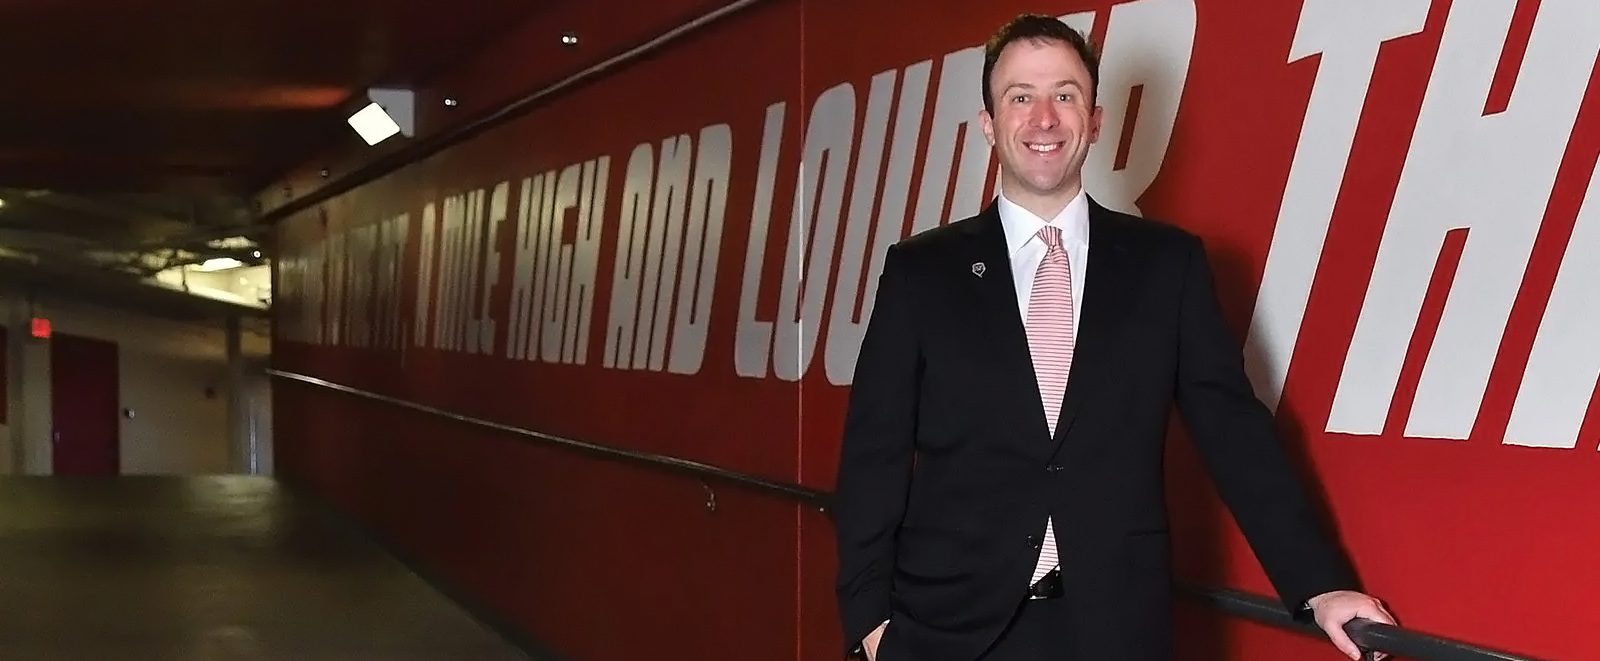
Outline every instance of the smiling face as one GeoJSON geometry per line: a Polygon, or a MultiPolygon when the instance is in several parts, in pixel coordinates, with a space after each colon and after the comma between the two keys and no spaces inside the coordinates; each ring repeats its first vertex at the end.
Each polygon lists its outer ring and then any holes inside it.
{"type": "Polygon", "coordinates": [[[1091,74],[1076,50],[1066,43],[1050,39],[1019,39],[1005,46],[996,60],[988,86],[994,109],[981,111],[979,119],[988,142],[994,147],[1001,161],[1001,186],[1007,198],[1047,219],[1067,204],[1081,189],[1081,168],[1091,145],[1098,140],[1101,123],[1101,109],[1094,104],[1091,74]]]}

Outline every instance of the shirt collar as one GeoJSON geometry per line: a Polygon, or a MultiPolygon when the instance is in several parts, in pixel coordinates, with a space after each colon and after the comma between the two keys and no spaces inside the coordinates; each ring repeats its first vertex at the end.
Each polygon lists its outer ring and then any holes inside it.
{"type": "Polygon", "coordinates": [[[1087,244],[1089,233],[1088,205],[1085,191],[1081,188],[1078,194],[1053,218],[1047,221],[1009,200],[1002,191],[998,195],[998,211],[1007,241],[1008,255],[1014,256],[1020,249],[1036,236],[1039,230],[1047,224],[1061,229],[1063,243],[1087,244]]]}

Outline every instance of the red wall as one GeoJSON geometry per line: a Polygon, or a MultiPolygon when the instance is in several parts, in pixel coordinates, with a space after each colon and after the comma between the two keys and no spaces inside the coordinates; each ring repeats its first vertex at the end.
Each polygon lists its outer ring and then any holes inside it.
{"type": "MultiPolygon", "coordinates": [[[[1252,370],[1369,587],[1411,628],[1542,657],[1594,657],[1591,561],[1600,545],[1585,515],[1599,485],[1600,406],[1593,405],[1600,355],[1589,349],[1600,262],[1583,249],[1600,240],[1600,202],[1586,206],[1600,144],[1594,67],[1600,12],[1587,2],[1375,2],[1355,14],[1346,2],[1058,2],[1060,15],[1082,10],[1106,51],[1101,94],[1109,124],[1089,166],[1088,187],[1103,203],[1179,223],[1207,238],[1227,313],[1247,345],[1252,370]]],[[[957,150],[945,116],[966,121],[978,111],[974,60],[946,57],[978,44],[1021,4],[764,1],[569,92],[510,123],[280,223],[276,367],[541,432],[691,459],[825,490],[831,486],[854,346],[843,314],[865,319],[884,241],[971,213],[993,183],[986,151],[957,150]],[[702,299],[695,270],[662,269],[679,288],[640,297],[669,327],[626,337],[647,360],[608,365],[617,294],[650,285],[626,256],[678,264],[699,236],[663,251],[662,237],[681,237],[707,202],[726,211],[718,245],[690,264],[717,269],[702,299]],[[523,194],[537,202],[565,168],[606,159],[603,196],[574,169],[574,198],[601,201],[522,228],[523,194]],[[519,358],[521,303],[553,272],[549,327],[558,341],[535,361],[519,358]],[[664,140],[683,135],[692,146],[682,222],[655,222],[684,199],[656,197],[664,140]],[[775,167],[762,171],[768,106],[784,103],[775,167]],[[517,259],[522,245],[559,226],[555,258],[517,259]],[[802,289],[784,269],[800,246],[812,251],[802,289]],[[570,286],[585,256],[595,263],[593,288],[570,286]],[[631,154],[648,145],[650,172],[629,178],[631,154]],[[645,205],[639,246],[630,249],[634,199],[645,205]],[[504,182],[504,222],[495,222],[495,188],[504,182]],[[804,236],[793,243],[798,182],[804,236]],[[927,87],[893,93],[922,75],[927,87]]],[[[715,510],[699,480],[555,448],[293,382],[278,382],[278,471],[315,488],[553,647],[579,658],[701,658],[738,649],[742,658],[837,658],[831,533],[825,517],[782,499],[713,483],[715,510]]],[[[1268,593],[1269,587],[1176,426],[1169,473],[1180,578],[1268,593]]],[[[1187,658],[1338,658],[1326,643],[1223,618],[1187,604],[1179,612],[1187,658]]],[[[465,98],[495,98],[553,76],[532,27],[445,77],[465,98]]],[[[686,0],[646,15],[608,17],[638,37],[704,8],[686,0]]]]}

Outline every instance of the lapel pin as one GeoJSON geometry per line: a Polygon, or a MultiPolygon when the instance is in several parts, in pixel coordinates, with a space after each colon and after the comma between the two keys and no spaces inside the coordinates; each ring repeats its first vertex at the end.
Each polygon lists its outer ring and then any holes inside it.
{"type": "Polygon", "coordinates": [[[986,265],[982,262],[977,262],[972,265],[971,269],[974,275],[981,278],[983,277],[986,270],[986,265]]]}

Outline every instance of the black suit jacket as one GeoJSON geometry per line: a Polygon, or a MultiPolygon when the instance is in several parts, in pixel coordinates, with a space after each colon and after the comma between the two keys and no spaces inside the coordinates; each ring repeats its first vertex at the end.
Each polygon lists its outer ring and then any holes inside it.
{"type": "Polygon", "coordinates": [[[1256,398],[1243,370],[1241,348],[1221,316],[1203,246],[1197,237],[1174,226],[1110,211],[1091,200],[1089,256],[1078,337],[1056,435],[1049,437],[1019,309],[1002,225],[994,202],[978,215],[912,236],[889,249],[853,380],[836,484],[837,592],[847,647],[852,648],[885,619],[892,619],[880,650],[920,661],[971,661],[998,637],[1024,596],[1048,515],[1053,516],[1071,621],[1062,635],[1077,659],[1171,659],[1168,521],[1164,494],[1163,441],[1174,401],[1212,477],[1286,606],[1292,609],[1325,590],[1354,589],[1353,573],[1323,528],[1278,439],[1272,415],[1256,398]]]}

